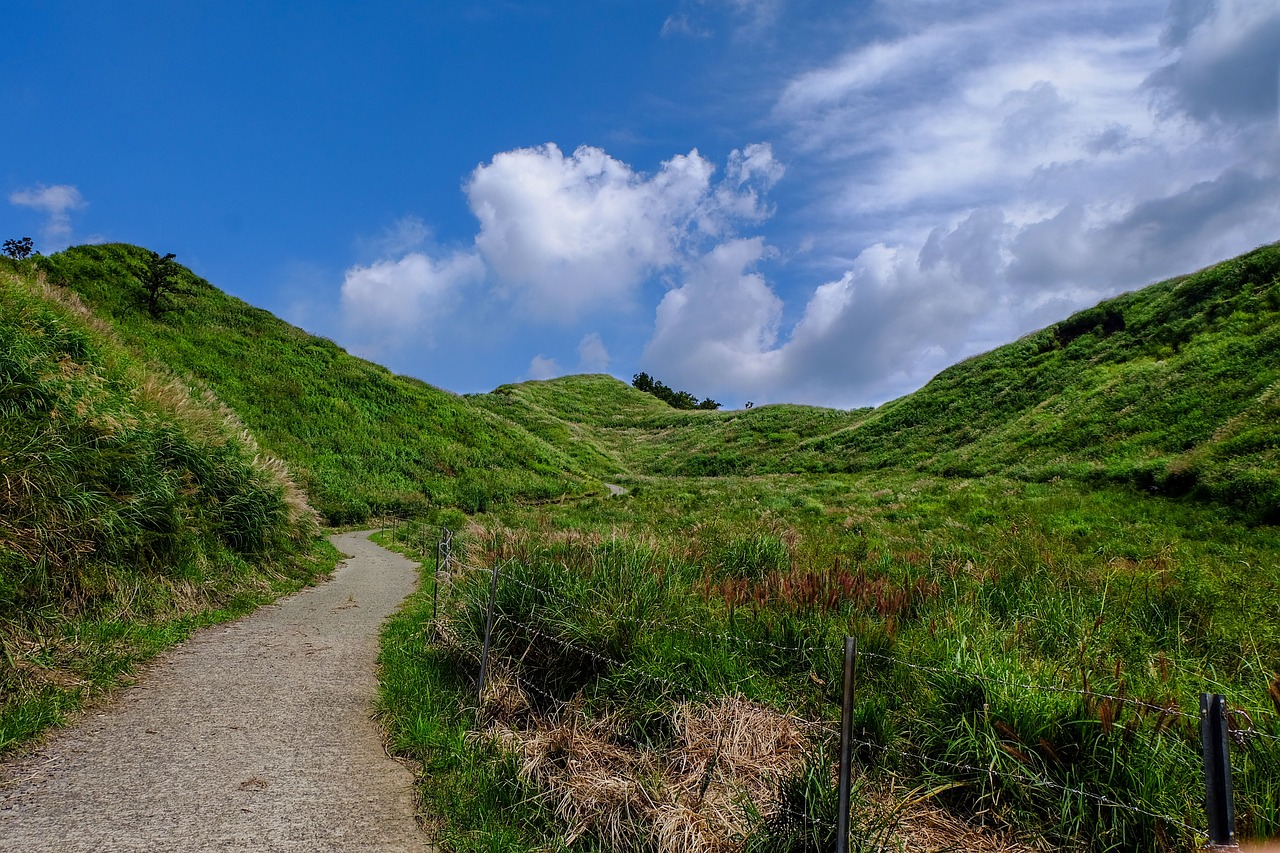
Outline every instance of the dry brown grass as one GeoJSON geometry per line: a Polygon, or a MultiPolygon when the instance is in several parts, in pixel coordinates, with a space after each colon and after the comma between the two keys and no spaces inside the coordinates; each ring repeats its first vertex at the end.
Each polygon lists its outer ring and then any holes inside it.
{"type": "Polygon", "coordinates": [[[663,853],[727,853],[738,849],[752,828],[748,803],[764,817],[778,812],[778,781],[800,770],[809,741],[805,722],[743,699],[726,698],[717,703],[678,704],[672,712],[673,741],[666,750],[639,749],[617,736],[621,721],[612,717],[590,718],[578,707],[570,704],[554,719],[531,716],[522,691],[512,683],[495,683],[486,697],[486,710],[496,719],[491,732],[503,747],[519,758],[521,775],[544,791],[556,815],[570,828],[566,842],[588,833],[616,850],[657,850],[663,853]]]}
{"type": "MultiPolygon", "coordinates": [[[[672,741],[666,749],[640,749],[618,734],[626,729],[620,717],[590,717],[573,702],[553,717],[538,716],[522,686],[499,673],[487,686],[483,710],[493,723],[476,737],[492,737],[518,760],[520,777],[535,785],[567,830],[563,841],[567,846],[581,836],[593,837],[615,851],[658,851],[662,853],[737,853],[758,824],[780,814],[779,781],[801,772],[820,731],[818,726],[761,705],[737,698],[675,705],[671,715],[672,741]]],[[[865,824],[885,827],[884,849],[909,853],[938,853],[961,850],[979,853],[1035,853],[1040,849],[999,830],[966,822],[933,803],[938,791],[907,790],[888,777],[875,785],[863,785],[854,809],[865,824]]]]}

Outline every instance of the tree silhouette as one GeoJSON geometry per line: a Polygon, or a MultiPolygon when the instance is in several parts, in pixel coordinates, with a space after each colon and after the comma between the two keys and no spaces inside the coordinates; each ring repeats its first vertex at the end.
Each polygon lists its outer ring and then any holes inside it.
{"type": "Polygon", "coordinates": [[[4,254],[10,258],[16,260],[26,260],[33,252],[33,241],[31,237],[24,237],[19,239],[10,239],[5,241],[3,245],[4,254]]]}
{"type": "Polygon", "coordinates": [[[720,407],[719,403],[708,397],[699,402],[696,397],[688,392],[674,390],[661,381],[656,380],[645,372],[634,374],[632,383],[635,388],[657,397],[675,408],[689,410],[693,409],[714,410],[720,407]]]}
{"type": "Polygon", "coordinates": [[[153,318],[158,318],[164,313],[178,307],[170,302],[171,297],[189,292],[182,280],[180,267],[174,261],[175,255],[169,252],[163,256],[148,250],[143,269],[138,277],[144,288],[144,304],[153,318]]]}

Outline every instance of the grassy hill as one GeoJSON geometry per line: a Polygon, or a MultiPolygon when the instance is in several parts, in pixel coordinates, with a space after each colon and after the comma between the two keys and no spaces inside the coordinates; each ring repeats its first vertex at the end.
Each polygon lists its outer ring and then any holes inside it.
{"type": "Polygon", "coordinates": [[[1271,524],[1280,521],[1280,246],[1270,245],[1191,275],[1172,279],[1107,301],[1013,343],[948,368],[920,390],[876,408],[844,412],[804,406],[774,405],[729,412],[676,411],[610,377],[585,376],[503,387],[480,400],[487,408],[516,420],[558,445],[578,447],[583,464],[636,475],[711,476],[902,469],[965,477],[1000,474],[1037,482],[1060,477],[1087,483],[1119,482],[1164,495],[1193,495],[1271,524]]]}
{"type": "Polygon", "coordinates": [[[118,244],[76,247],[40,261],[50,281],[65,283],[115,328],[123,341],[147,357],[168,365],[178,376],[210,389],[240,417],[260,442],[289,463],[316,508],[333,524],[360,521],[380,513],[415,514],[436,506],[456,506],[468,511],[483,510],[496,500],[557,498],[594,487],[568,455],[517,426],[467,403],[460,397],[349,355],[330,340],[316,337],[224,293],[184,269],[180,274],[187,294],[173,300],[177,307],[155,319],[144,309],[141,279],[147,252],[140,248],[118,244]]]}
{"type": "MultiPolygon", "coordinates": [[[[1201,691],[1222,692],[1232,710],[1235,808],[1242,837],[1280,834],[1280,541],[1277,485],[1280,251],[1271,245],[1229,262],[1105,302],[1047,329],[946,370],[920,391],[872,410],[841,412],[801,406],[768,406],[737,412],[678,412],[608,376],[580,376],[504,387],[475,401],[571,451],[586,469],[632,486],[630,495],[542,507],[508,507],[470,526],[454,545],[469,564],[499,568],[491,670],[498,685],[475,713],[475,675],[491,575],[465,572],[440,606],[424,591],[388,631],[383,704],[398,748],[433,768],[420,784],[451,849],[552,850],[567,831],[599,849],[640,850],[669,830],[746,838],[747,850],[830,850],[836,811],[831,780],[843,637],[857,639],[855,836],[869,849],[933,849],[918,827],[936,819],[963,849],[1002,849],[1008,831],[1034,849],[1188,851],[1200,844],[1204,818],[1197,707],[1201,691]],[[734,714],[773,714],[815,726],[807,766],[786,770],[774,788],[720,748],[747,724],[734,714]],[[725,803],[749,788],[759,817],[738,823],[725,803]],[[701,750],[687,741],[690,720],[721,716],[701,750]]],[[[410,526],[397,535],[413,546],[421,532],[410,526]]]]}
{"type": "Polygon", "coordinates": [[[947,369],[919,391],[883,406],[862,423],[801,445],[787,456],[793,467],[843,471],[909,466],[928,471],[973,476],[999,472],[1036,480],[1066,477],[1087,482],[1123,482],[1167,494],[1190,494],[1236,507],[1259,521],[1280,522],[1280,245],[1270,245],[1191,275],[1165,281],[1102,303],[1021,340],[947,369]]]}
{"type": "MultiPolygon", "coordinates": [[[[141,289],[146,250],[117,245],[80,247],[29,265],[78,293],[89,307],[27,275],[4,278],[0,315],[0,456],[10,471],[0,503],[0,628],[8,685],[38,692],[81,677],[68,654],[95,631],[117,637],[156,615],[159,634],[265,592],[257,566],[302,549],[307,519],[277,467],[262,462],[253,439],[287,461],[315,505],[334,523],[389,511],[423,521],[444,505],[476,513],[455,543],[463,562],[500,568],[493,671],[502,688],[476,709],[475,675],[490,575],[464,573],[440,591],[427,583],[384,637],[382,706],[395,745],[431,769],[421,784],[449,849],[555,849],[566,834],[584,833],[577,846],[646,848],[662,820],[651,808],[661,800],[689,810],[667,828],[688,826],[706,796],[736,810],[740,768],[720,748],[681,753],[690,723],[729,708],[811,726],[809,764],[763,786],[790,808],[735,825],[754,850],[806,850],[831,839],[830,754],[843,637],[855,636],[862,659],[857,712],[864,834],[893,847],[902,818],[926,801],[968,831],[1012,831],[1041,848],[1172,851],[1192,848],[1201,816],[1195,704],[1205,688],[1228,695],[1240,750],[1236,805],[1243,833],[1280,834],[1280,527],[1280,246],[1122,296],[944,371],[920,391],[876,408],[846,412],[780,404],[739,411],[677,411],[607,375],[505,385],[488,394],[461,398],[355,358],[183,272],[175,310],[150,316],[141,289]],[[595,741],[615,768],[634,765],[636,775],[598,783],[558,776],[560,746],[595,741]],[[598,495],[600,479],[633,486],[625,499],[598,495]],[[593,792],[639,791],[606,804],[585,797],[593,792]],[[191,583],[208,596],[188,612],[191,583]],[[518,772],[512,753],[541,774],[518,772]]],[[[434,526],[408,524],[393,535],[420,555],[434,526]]]]}
{"type": "Polygon", "coordinates": [[[29,263],[0,265],[0,567],[0,752],[52,723],[89,693],[111,686],[135,662],[180,639],[199,624],[239,614],[302,584],[334,562],[332,549],[315,549],[316,517],[282,465],[262,452],[234,415],[209,395],[194,396],[165,369],[138,358],[72,294],[47,286],[29,263]]]}

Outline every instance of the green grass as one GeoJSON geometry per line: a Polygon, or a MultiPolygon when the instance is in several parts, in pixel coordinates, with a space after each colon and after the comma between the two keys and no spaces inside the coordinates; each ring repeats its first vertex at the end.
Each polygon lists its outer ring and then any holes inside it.
{"type": "Polygon", "coordinates": [[[596,488],[567,455],[514,424],[487,413],[455,395],[351,356],[328,339],[315,337],[225,293],[182,269],[187,295],[174,300],[179,307],[154,320],[144,309],[138,277],[146,250],[117,244],[76,247],[39,261],[51,281],[65,283],[111,323],[123,340],[144,357],[164,363],[196,389],[207,387],[234,410],[263,445],[288,463],[317,509],[333,524],[355,523],[382,514],[414,515],[436,506],[456,506],[475,513],[503,500],[548,500],[596,488]]]}
{"type": "MultiPolygon", "coordinates": [[[[430,559],[424,565],[424,583],[384,628],[380,665],[379,715],[388,731],[392,750],[419,763],[419,790],[423,820],[436,842],[457,853],[557,851],[565,848],[555,840],[559,828],[538,801],[537,793],[518,778],[512,760],[492,743],[476,739],[471,733],[477,728],[474,692],[448,651],[432,645],[426,632],[432,612],[432,583],[427,573],[430,559]]],[[[408,552],[416,556],[425,540],[417,527],[408,552]]],[[[592,850],[591,846],[575,845],[573,849],[592,850]]]]}
{"type": "Polygon", "coordinates": [[[137,359],[74,298],[43,285],[29,264],[8,264],[0,274],[0,572],[0,752],[31,737],[128,673],[133,665],[186,636],[196,626],[243,613],[326,572],[336,561],[331,548],[315,544],[315,517],[281,467],[260,451],[231,413],[210,399],[195,399],[161,369],[137,359]]]}
{"type": "MultiPolygon", "coordinates": [[[[67,560],[83,537],[147,520],[123,542],[141,556],[139,574],[112,575],[89,559],[62,587],[31,544],[0,550],[10,590],[47,589],[6,611],[25,626],[67,609],[93,634],[100,603],[173,614],[183,591],[217,565],[246,578],[271,530],[251,501],[230,501],[212,483],[252,489],[256,469],[237,468],[253,436],[287,461],[330,520],[352,523],[383,512],[416,519],[389,537],[431,563],[435,527],[459,529],[457,550],[468,563],[501,567],[493,641],[496,672],[531,685],[526,709],[477,708],[474,690],[488,575],[461,573],[432,625],[430,578],[384,633],[380,708],[395,749],[422,762],[422,803],[446,850],[559,849],[571,829],[492,737],[493,715],[516,727],[580,717],[608,729],[612,745],[648,756],[652,767],[670,759],[677,706],[731,696],[816,722],[836,719],[843,637],[857,638],[858,824],[864,837],[889,842],[901,816],[921,801],[975,827],[1011,832],[1060,850],[1190,850],[1203,823],[1195,718],[1199,691],[1223,692],[1234,710],[1236,809],[1242,836],[1280,835],[1280,426],[1280,248],[1275,246],[1108,301],[1052,327],[947,369],[920,391],[877,408],[846,412],[785,404],[735,412],[677,411],[607,375],[508,385],[482,396],[458,397],[365,363],[191,277],[183,307],[155,321],[139,309],[135,247],[76,248],[39,263],[83,296],[117,331],[101,334],[31,315],[5,339],[22,392],[0,391],[7,445],[33,454],[17,480],[39,531],[64,530],[67,560]],[[211,389],[246,423],[249,432],[186,434],[116,410],[136,395],[93,364],[164,363],[190,387],[211,389]],[[138,499],[40,477],[155,484],[138,499]],[[176,516],[206,523],[188,535],[165,520],[176,516]],[[601,495],[600,480],[629,487],[624,499],[601,495]],[[200,546],[209,559],[157,559],[200,546]],[[69,437],[46,429],[56,410],[69,437]]],[[[755,816],[746,849],[821,850],[831,835],[830,726],[812,740],[809,763],[777,783],[791,816],[755,816]]],[[[646,844],[616,828],[588,827],[573,849],[646,844]]],[[[15,646],[52,682],[59,644],[15,646]]],[[[101,659],[151,641],[107,629],[101,659]]],[[[33,720],[60,713],[55,690],[29,708],[33,720]]]]}
{"type": "Polygon", "coordinates": [[[733,412],[678,412],[610,377],[586,376],[503,387],[478,401],[561,445],[576,448],[582,462],[599,475],[713,476],[910,469],[944,476],[975,477],[996,474],[1032,481],[1070,479],[1083,483],[1123,483],[1164,496],[1185,496],[1221,506],[1252,522],[1280,522],[1280,246],[1268,245],[1230,261],[1118,297],[1013,343],[947,368],[919,391],[876,408],[843,412],[803,406],[778,405],[733,412]]]}
{"type": "MultiPolygon", "coordinates": [[[[1280,656],[1280,630],[1271,614],[1280,595],[1280,534],[1225,521],[1209,506],[1160,500],[1121,488],[997,479],[963,480],[883,473],[648,481],[635,498],[498,514],[488,535],[470,534],[469,560],[501,567],[492,653],[551,697],[534,701],[549,714],[562,702],[577,701],[637,743],[659,742],[675,701],[734,694],[821,721],[838,719],[839,647],[845,634],[855,636],[864,655],[859,680],[859,732],[877,746],[862,751],[866,772],[890,774],[930,788],[959,783],[937,799],[958,815],[980,816],[1064,847],[1138,850],[1187,849],[1194,839],[1178,823],[1201,824],[1197,721],[1148,713],[1138,702],[1195,715],[1200,690],[1224,692],[1234,707],[1247,708],[1261,733],[1280,736],[1280,717],[1267,692],[1280,656]],[[1061,792],[1079,788],[1139,810],[1117,809],[1061,792]],[[996,770],[997,775],[958,770],[951,765],[996,770]]],[[[1274,741],[1251,738],[1238,763],[1236,810],[1245,833],[1276,833],[1274,787],[1280,764],[1274,741]]],[[[473,576],[457,587],[461,605],[444,616],[473,652],[480,644],[488,576],[473,576]]],[[[474,663],[459,655],[450,678],[474,677],[474,663]]]]}

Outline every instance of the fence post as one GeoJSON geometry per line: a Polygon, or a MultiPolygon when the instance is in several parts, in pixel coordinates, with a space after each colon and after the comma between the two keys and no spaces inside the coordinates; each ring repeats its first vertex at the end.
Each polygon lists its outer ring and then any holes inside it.
{"type": "Polygon", "coordinates": [[[438,596],[439,576],[441,568],[441,557],[443,545],[443,537],[437,543],[434,569],[433,574],[433,607],[432,616],[433,620],[437,618],[438,596]]]}
{"type": "Polygon", "coordinates": [[[490,649],[497,581],[498,577],[499,565],[495,562],[492,574],[490,592],[488,602],[486,624],[478,687],[478,706],[482,706],[487,667],[490,649]]]}
{"type": "Polygon", "coordinates": [[[1224,697],[1217,694],[1201,693],[1201,736],[1206,785],[1205,805],[1210,843],[1215,847],[1232,848],[1236,846],[1230,757],[1226,716],[1224,712],[1224,697]]]}
{"type": "Polygon", "coordinates": [[[855,638],[846,636],[844,647],[844,663],[838,800],[836,853],[847,853],[848,849],[852,761],[852,730],[853,674],[857,651],[855,638]]]}

